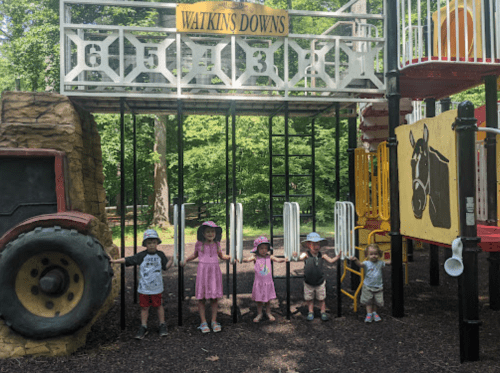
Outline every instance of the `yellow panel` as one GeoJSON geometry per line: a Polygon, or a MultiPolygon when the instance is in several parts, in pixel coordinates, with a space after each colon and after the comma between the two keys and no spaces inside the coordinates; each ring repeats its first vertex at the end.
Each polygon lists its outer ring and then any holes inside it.
{"type": "Polygon", "coordinates": [[[441,243],[450,244],[457,236],[459,231],[456,160],[456,136],[451,127],[457,115],[457,110],[451,110],[444,113],[434,118],[426,118],[411,125],[405,125],[397,127],[396,132],[398,143],[398,163],[400,196],[401,230],[403,235],[441,243]],[[413,178],[412,167],[418,160],[421,167],[415,167],[420,173],[419,177],[413,178]],[[426,158],[430,174],[424,167],[426,158]]]}
{"type": "MultiPolygon", "coordinates": [[[[481,0],[466,0],[467,8],[467,25],[468,51],[467,56],[464,55],[465,45],[465,36],[464,32],[465,28],[464,15],[464,1],[458,0],[459,43],[459,54],[461,57],[474,57],[473,45],[474,41],[473,2],[475,2],[476,19],[475,22],[475,30],[477,45],[476,49],[478,58],[482,58],[482,46],[481,42],[482,38],[481,11],[481,0]]],[[[456,1],[454,0],[449,2],[450,21],[449,19],[450,27],[450,56],[456,57],[456,25],[455,20],[456,16],[455,11],[456,5],[456,1]]],[[[447,18],[447,7],[445,6],[440,9],[441,39],[441,57],[448,57],[447,42],[448,23],[447,18]]],[[[434,42],[433,55],[438,56],[439,41],[438,40],[439,35],[438,10],[432,14],[434,26],[434,42]]]]}
{"type": "Polygon", "coordinates": [[[178,4],[176,14],[176,27],[178,32],[222,34],[257,35],[264,36],[284,36],[288,35],[289,16],[287,11],[283,10],[278,10],[259,4],[243,2],[219,1],[208,1],[191,4],[178,4]]]}

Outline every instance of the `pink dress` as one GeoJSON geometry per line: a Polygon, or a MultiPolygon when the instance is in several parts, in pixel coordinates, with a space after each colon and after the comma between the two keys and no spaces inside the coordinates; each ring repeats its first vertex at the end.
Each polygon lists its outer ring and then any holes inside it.
{"type": "Polygon", "coordinates": [[[197,241],[195,245],[195,249],[198,253],[199,262],[197,270],[196,285],[196,299],[215,299],[223,297],[222,277],[222,273],[219,266],[219,259],[217,253],[218,248],[216,243],[208,244],[197,241]]]}
{"type": "Polygon", "coordinates": [[[255,257],[256,259],[254,267],[255,271],[255,276],[252,293],[252,299],[257,302],[262,302],[266,303],[270,300],[276,298],[276,295],[271,270],[271,260],[270,255],[264,258],[257,255],[255,257]]]}

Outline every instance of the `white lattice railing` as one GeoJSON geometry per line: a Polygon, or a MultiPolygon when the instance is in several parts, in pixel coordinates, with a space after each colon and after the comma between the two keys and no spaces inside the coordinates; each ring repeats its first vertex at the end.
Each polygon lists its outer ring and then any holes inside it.
{"type": "Polygon", "coordinates": [[[485,222],[488,218],[488,213],[487,190],[487,171],[486,150],[484,145],[484,141],[476,141],[476,152],[477,156],[476,171],[476,204],[477,220],[485,222]]]}
{"type": "Polygon", "coordinates": [[[175,25],[166,23],[166,27],[136,27],[93,23],[89,24],[72,23],[81,11],[91,11],[99,5],[101,13],[105,7],[138,8],[147,7],[149,13],[169,13],[170,21],[175,20],[175,11],[177,4],[129,1],[60,0],[61,18],[61,93],[69,96],[136,97],[164,98],[168,97],[185,98],[198,97],[234,100],[238,95],[253,100],[294,100],[328,101],[333,97],[338,101],[359,101],[358,95],[379,96],[385,94],[385,81],[383,70],[385,37],[384,14],[348,14],[345,6],[336,12],[288,11],[290,17],[331,19],[333,24],[339,19],[351,21],[353,33],[348,35],[344,26],[325,34],[325,30],[319,30],[317,35],[291,33],[286,37],[263,37],[228,35],[184,34],[177,32],[175,25]]]}
{"type": "Polygon", "coordinates": [[[483,64],[500,63],[500,50],[499,15],[493,9],[500,9],[500,0],[442,0],[438,2],[429,0],[398,0],[398,38],[399,42],[398,57],[401,68],[416,64],[433,61],[453,62],[483,64]]]}

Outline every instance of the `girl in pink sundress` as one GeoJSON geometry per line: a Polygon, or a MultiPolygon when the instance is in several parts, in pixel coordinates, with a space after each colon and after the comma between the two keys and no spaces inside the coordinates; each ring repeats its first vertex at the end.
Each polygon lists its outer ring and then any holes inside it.
{"type": "Polygon", "coordinates": [[[203,222],[197,232],[197,240],[194,253],[186,259],[182,265],[195,259],[199,258],[196,281],[196,288],[195,295],[198,300],[198,309],[201,320],[201,324],[199,328],[203,334],[210,332],[206,319],[205,312],[205,300],[210,298],[212,313],[211,327],[214,332],[221,332],[221,325],[217,322],[218,300],[223,297],[222,274],[219,265],[219,258],[223,260],[230,260],[231,256],[223,254],[221,250],[220,243],[222,232],[222,228],[218,227],[213,221],[203,222]]]}
{"type": "Polygon", "coordinates": [[[271,261],[281,263],[287,260],[284,258],[278,258],[270,254],[270,243],[265,236],[261,236],[254,240],[254,246],[251,252],[255,254],[242,260],[245,262],[254,262],[255,276],[252,293],[252,298],[257,304],[257,315],[253,320],[256,324],[263,319],[263,306],[266,305],[266,315],[270,321],[274,321],[275,319],[271,312],[270,300],[275,299],[276,295],[271,270],[271,261]]]}

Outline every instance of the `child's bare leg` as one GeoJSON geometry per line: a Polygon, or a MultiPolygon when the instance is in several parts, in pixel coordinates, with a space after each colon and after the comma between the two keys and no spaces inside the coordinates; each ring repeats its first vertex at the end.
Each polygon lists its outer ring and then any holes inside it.
{"type": "Polygon", "coordinates": [[[275,321],[275,317],[272,315],[271,310],[271,305],[269,300],[266,304],[266,314],[269,320],[271,321],[275,321]]]}
{"type": "Polygon", "coordinates": [[[141,325],[146,326],[147,326],[147,322],[149,313],[149,307],[141,307],[141,325]]]}
{"type": "Polygon", "coordinates": [[[307,300],[306,303],[308,307],[308,310],[311,314],[314,310],[314,300],[307,300]]]}
{"type": "Polygon", "coordinates": [[[158,307],[157,308],[159,324],[164,324],[165,322],[165,313],[164,306],[162,305],[158,307]]]}
{"type": "Polygon", "coordinates": [[[325,300],[319,300],[318,303],[319,308],[320,306],[320,311],[322,314],[326,312],[326,304],[325,300]]]}
{"type": "Polygon", "coordinates": [[[205,308],[205,300],[203,299],[199,300],[198,301],[198,310],[200,315],[201,323],[206,323],[205,308]]]}
{"type": "Polygon", "coordinates": [[[211,299],[211,308],[212,314],[211,318],[212,322],[216,322],[217,321],[218,303],[218,299],[211,299]]]}
{"type": "Polygon", "coordinates": [[[376,312],[375,313],[377,312],[377,308],[376,304],[373,304],[372,307],[372,312],[376,312]]]}
{"type": "Polygon", "coordinates": [[[253,320],[254,322],[258,322],[262,319],[263,315],[262,313],[263,311],[263,302],[256,302],[257,308],[257,315],[253,320]]]}
{"type": "Polygon", "coordinates": [[[371,314],[373,311],[374,306],[371,304],[367,304],[366,307],[367,314],[371,314]]]}

